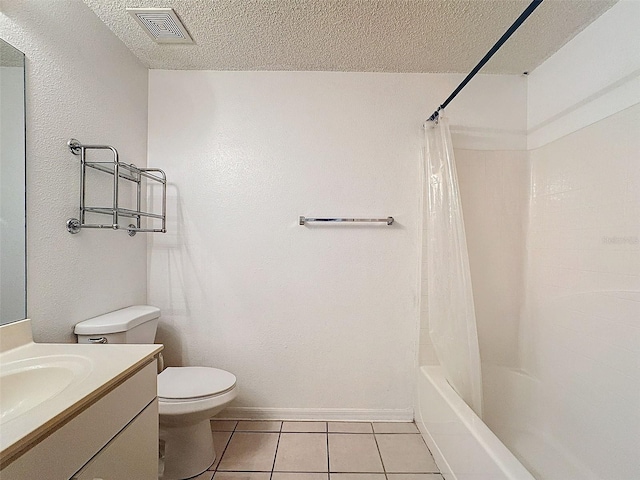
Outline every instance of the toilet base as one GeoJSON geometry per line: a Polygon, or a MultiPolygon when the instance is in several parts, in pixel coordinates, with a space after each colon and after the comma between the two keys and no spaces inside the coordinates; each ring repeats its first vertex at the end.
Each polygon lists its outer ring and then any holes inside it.
{"type": "Polygon", "coordinates": [[[160,480],[183,480],[203,473],[215,462],[216,454],[214,449],[212,432],[209,418],[194,424],[178,426],[170,426],[160,425],[160,441],[164,443],[164,464],[160,480]]]}

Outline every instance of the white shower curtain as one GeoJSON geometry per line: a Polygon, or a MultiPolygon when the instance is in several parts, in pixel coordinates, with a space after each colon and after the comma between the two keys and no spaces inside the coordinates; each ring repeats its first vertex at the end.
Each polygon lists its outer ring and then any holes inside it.
{"type": "Polygon", "coordinates": [[[427,284],[429,333],[437,355],[449,383],[472,409],[480,416],[482,415],[482,383],[480,357],[466,239],[451,137],[447,120],[441,116],[437,122],[431,121],[425,122],[424,177],[428,199],[424,212],[426,229],[427,284]]]}

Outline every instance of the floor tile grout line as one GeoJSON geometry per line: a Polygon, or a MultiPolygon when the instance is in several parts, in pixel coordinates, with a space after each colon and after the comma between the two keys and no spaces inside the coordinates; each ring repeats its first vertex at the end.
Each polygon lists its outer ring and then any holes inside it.
{"type": "Polygon", "coordinates": [[[373,428],[373,421],[371,425],[372,428],[374,440],[375,441],[377,450],[380,458],[381,464],[383,468],[383,472],[386,480],[387,479],[388,480],[388,478],[385,465],[384,466],[384,461],[381,454],[377,439],[375,432],[373,428]]]}
{"type": "Polygon", "coordinates": [[[215,469],[213,470],[216,471],[217,471],[218,467],[219,466],[223,456],[230,443],[234,432],[231,432],[231,433],[228,440],[227,441],[219,458],[215,469]]]}
{"type": "MultiPolygon", "coordinates": [[[[237,469],[235,470],[223,470],[219,472],[222,473],[272,473],[270,470],[251,470],[241,469],[237,469]]],[[[273,472],[276,473],[289,473],[287,472],[273,472]]],[[[293,472],[296,473],[298,472],[293,472]]],[[[310,472],[313,473],[315,472],[310,472]]]]}
{"type": "Polygon", "coordinates": [[[280,440],[281,438],[284,421],[280,421],[280,428],[278,434],[278,438],[275,451],[274,458],[271,471],[270,474],[269,479],[272,480],[276,462],[279,445],[280,440]]]}
{"type": "MultiPolygon", "coordinates": [[[[443,479],[442,474],[440,468],[435,461],[433,454],[430,449],[424,437],[420,431],[419,430],[420,437],[422,441],[430,455],[433,462],[436,466],[437,470],[437,472],[430,472],[428,473],[439,474],[443,479]]],[[[413,423],[415,424],[415,419],[413,423]]],[[[417,426],[416,424],[416,428],[418,428],[417,426]]]]}
{"type": "MultiPolygon", "coordinates": [[[[214,476],[217,471],[220,464],[223,456],[230,443],[238,423],[237,421],[233,429],[230,433],[229,439],[227,441],[223,449],[223,450],[218,459],[216,466],[213,471],[214,471],[214,476]]],[[[216,432],[219,433],[227,433],[225,432],[216,432]]],[[[216,463],[215,460],[214,463],[216,463]]]]}
{"type": "Polygon", "coordinates": [[[330,479],[330,463],[329,442],[329,421],[325,422],[326,432],[326,436],[327,456],[327,479],[331,480],[330,479]]]}

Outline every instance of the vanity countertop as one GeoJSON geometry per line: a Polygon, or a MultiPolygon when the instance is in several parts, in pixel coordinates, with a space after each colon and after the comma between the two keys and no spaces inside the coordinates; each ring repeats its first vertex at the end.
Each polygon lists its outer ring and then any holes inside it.
{"type": "Polygon", "coordinates": [[[57,344],[33,343],[31,335],[31,325],[29,319],[0,327],[0,468],[8,463],[82,411],[152,360],[163,349],[163,345],[153,344],[134,345],[130,344],[57,344]]]}

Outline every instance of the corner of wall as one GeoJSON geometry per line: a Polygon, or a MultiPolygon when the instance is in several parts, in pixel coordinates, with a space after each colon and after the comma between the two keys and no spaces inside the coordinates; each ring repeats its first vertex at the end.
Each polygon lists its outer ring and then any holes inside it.
{"type": "Polygon", "coordinates": [[[640,43],[640,2],[621,0],[554,54],[530,74],[527,83],[527,146],[529,150],[535,149],[623,110],[640,102],[640,58],[637,47],[640,43]]]}

